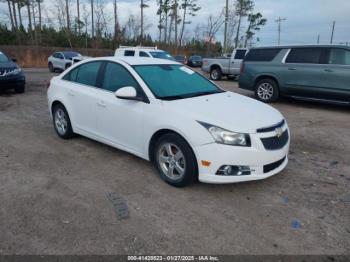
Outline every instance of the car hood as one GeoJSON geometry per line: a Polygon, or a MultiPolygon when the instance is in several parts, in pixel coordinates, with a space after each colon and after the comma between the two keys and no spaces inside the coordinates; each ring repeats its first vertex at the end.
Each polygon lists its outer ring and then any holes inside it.
{"type": "Polygon", "coordinates": [[[217,126],[234,132],[251,133],[256,133],[257,129],[272,126],[282,121],[283,117],[281,113],[272,107],[256,100],[237,94],[230,92],[225,92],[216,94],[178,100],[170,101],[164,101],[164,106],[171,110],[192,118],[194,120],[203,122],[217,126]]]}
{"type": "Polygon", "coordinates": [[[14,62],[10,61],[6,62],[1,62],[0,65],[0,69],[7,68],[16,68],[17,66],[14,62]]]}

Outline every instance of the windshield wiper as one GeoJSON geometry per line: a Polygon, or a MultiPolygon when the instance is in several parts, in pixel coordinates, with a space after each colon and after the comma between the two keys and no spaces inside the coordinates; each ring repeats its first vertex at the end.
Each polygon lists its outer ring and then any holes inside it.
{"type": "Polygon", "coordinates": [[[213,90],[211,91],[207,91],[199,92],[187,95],[186,94],[186,98],[195,97],[208,95],[220,93],[224,92],[226,91],[217,90],[213,90]]]}
{"type": "Polygon", "coordinates": [[[177,95],[173,96],[160,97],[161,100],[176,100],[183,99],[186,97],[182,96],[177,95]]]}

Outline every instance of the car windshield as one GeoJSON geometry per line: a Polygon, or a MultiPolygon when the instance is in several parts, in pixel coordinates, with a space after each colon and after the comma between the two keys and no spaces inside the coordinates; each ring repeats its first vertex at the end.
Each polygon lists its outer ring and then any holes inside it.
{"type": "Polygon", "coordinates": [[[164,59],[170,60],[174,60],[174,59],[169,53],[165,52],[150,52],[153,58],[164,59]]]}
{"type": "Polygon", "coordinates": [[[82,55],[76,52],[63,52],[64,55],[66,59],[72,59],[72,58],[77,56],[81,56],[82,55]]]}
{"type": "Polygon", "coordinates": [[[0,53],[0,63],[8,62],[9,61],[8,57],[1,52],[0,53]]]}
{"type": "Polygon", "coordinates": [[[187,67],[179,65],[138,65],[133,67],[145,82],[156,97],[163,100],[171,100],[182,99],[199,96],[212,94],[224,92],[200,74],[193,71],[187,67]]]}
{"type": "Polygon", "coordinates": [[[194,61],[200,61],[203,59],[199,56],[193,56],[192,59],[194,61]]]}

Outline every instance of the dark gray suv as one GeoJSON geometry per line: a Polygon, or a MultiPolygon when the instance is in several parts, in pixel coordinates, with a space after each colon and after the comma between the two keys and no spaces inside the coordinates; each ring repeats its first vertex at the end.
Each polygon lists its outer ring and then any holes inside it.
{"type": "Polygon", "coordinates": [[[271,102],[275,101],[281,96],[288,96],[300,99],[346,104],[350,105],[350,47],[342,46],[301,46],[273,47],[255,48],[250,50],[242,63],[239,81],[239,87],[248,90],[254,91],[257,99],[264,102],[271,102]]]}

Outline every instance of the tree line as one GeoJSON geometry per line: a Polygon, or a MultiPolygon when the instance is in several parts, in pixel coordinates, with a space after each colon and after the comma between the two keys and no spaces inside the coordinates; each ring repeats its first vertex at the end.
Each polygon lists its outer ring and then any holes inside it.
{"type": "Polygon", "coordinates": [[[220,13],[208,15],[206,22],[190,26],[194,17],[201,14],[203,1],[195,0],[139,0],[138,11],[130,14],[127,20],[121,25],[119,18],[118,0],[112,0],[113,8],[112,14],[106,10],[108,2],[104,0],[57,0],[52,4],[50,9],[44,4],[44,0],[0,0],[7,4],[7,22],[0,22],[0,44],[51,46],[76,48],[80,47],[93,48],[106,48],[113,49],[120,45],[156,45],[175,52],[187,49],[203,54],[227,52],[236,47],[242,47],[254,45],[259,39],[254,36],[267,21],[260,12],[254,12],[254,0],[227,0],[227,6],[223,5],[220,13]],[[144,11],[152,4],[156,4],[157,10],[155,14],[158,18],[156,25],[150,23],[144,11]],[[225,27],[225,40],[223,45],[216,39],[218,34],[225,27]],[[152,28],[157,28],[158,37],[151,38],[150,32],[152,28]]]}

